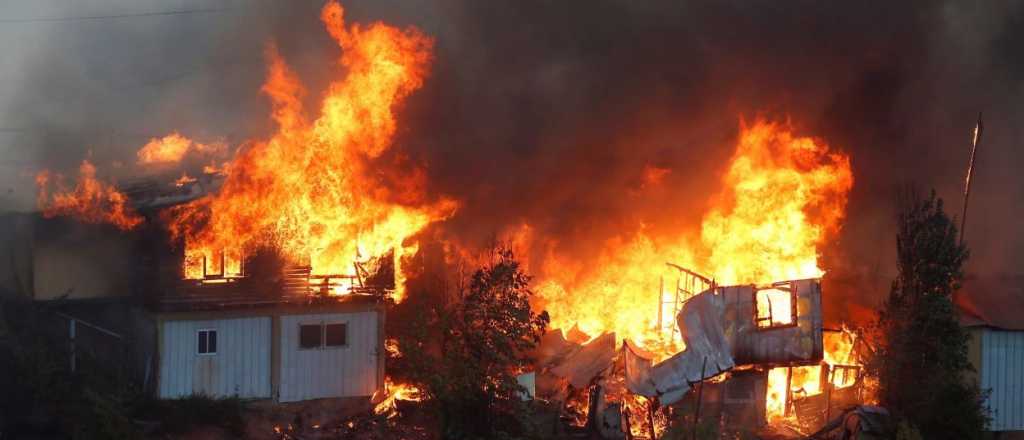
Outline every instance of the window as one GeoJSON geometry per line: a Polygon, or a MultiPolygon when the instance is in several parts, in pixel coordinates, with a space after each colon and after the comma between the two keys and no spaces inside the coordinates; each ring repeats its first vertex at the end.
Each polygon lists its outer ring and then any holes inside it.
{"type": "Polygon", "coordinates": [[[345,346],[347,341],[346,342],[347,331],[346,324],[342,323],[335,324],[329,324],[325,325],[325,347],[336,347],[345,346]]]}
{"type": "Polygon", "coordinates": [[[344,323],[321,323],[317,324],[301,324],[299,330],[299,349],[320,349],[334,347],[344,347],[347,343],[347,325],[344,323]]]}
{"type": "Polygon", "coordinates": [[[322,347],[322,326],[318,324],[314,324],[312,325],[300,325],[299,340],[299,346],[303,349],[316,349],[322,347]]]}
{"type": "Polygon", "coordinates": [[[760,329],[766,329],[791,326],[796,325],[797,312],[794,289],[792,286],[779,286],[771,288],[755,290],[755,324],[760,329]]]}
{"type": "Polygon", "coordinates": [[[202,329],[197,332],[197,354],[204,355],[213,355],[217,353],[217,333],[216,329],[202,329]]]}

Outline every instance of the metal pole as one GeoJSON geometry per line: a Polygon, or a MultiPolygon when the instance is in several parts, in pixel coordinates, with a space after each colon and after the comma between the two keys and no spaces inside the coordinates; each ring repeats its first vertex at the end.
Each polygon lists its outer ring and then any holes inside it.
{"type": "Polygon", "coordinates": [[[693,440],[697,440],[697,429],[700,416],[700,411],[701,407],[703,386],[704,381],[704,377],[706,370],[707,356],[705,356],[703,360],[701,373],[700,380],[697,397],[696,406],[693,424],[693,429],[692,436],[693,440]]]}
{"type": "Polygon", "coordinates": [[[969,165],[965,183],[963,210],[961,220],[960,237],[959,244],[963,245],[969,197],[972,177],[975,165],[977,149],[980,142],[983,130],[982,114],[980,111],[974,132],[972,143],[972,147],[969,165]]]}

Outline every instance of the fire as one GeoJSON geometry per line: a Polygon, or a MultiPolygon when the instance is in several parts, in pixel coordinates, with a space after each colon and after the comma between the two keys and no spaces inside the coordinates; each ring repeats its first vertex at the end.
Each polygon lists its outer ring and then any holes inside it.
{"type": "Polygon", "coordinates": [[[721,284],[764,283],[780,280],[820,277],[824,273],[818,266],[819,246],[838,231],[845,214],[847,195],[853,183],[849,157],[832,151],[820,140],[794,136],[789,128],[779,124],[759,121],[752,126],[743,128],[732,162],[723,180],[725,188],[719,203],[703,218],[701,242],[710,254],[705,273],[714,274],[721,284]]]}
{"type": "Polygon", "coordinates": [[[79,179],[74,189],[68,189],[63,185],[62,176],[53,174],[44,170],[36,175],[36,183],[39,190],[37,203],[44,217],[69,216],[84,222],[97,224],[106,223],[112,224],[122,230],[131,230],[143,222],[143,218],[128,205],[126,196],[111,185],[97,180],[95,165],[84,159],[79,168],[79,179]],[[57,190],[51,194],[48,187],[52,180],[57,190]]]}
{"type": "Polygon", "coordinates": [[[765,289],[757,291],[755,300],[757,309],[757,323],[758,327],[766,328],[780,325],[784,325],[793,323],[793,315],[791,295],[787,292],[776,289],[765,289]]]}
{"type": "MultiPolygon", "coordinates": [[[[823,363],[829,367],[828,380],[835,389],[848,387],[855,384],[861,367],[860,363],[854,354],[856,335],[844,327],[841,332],[827,332],[823,335],[824,351],[823,363]]],[[[792,375],[789,379],[791,394],[798,397],[813,396],[825,392],[822,382],[822,365],[817,366],[792,367],[792,375]]],[[[768,387],[768,397],[766,411],[769,419],[778,419],[784,417],[786,404],[786,388],[788,368],[780,367],[769,370],[768,387]]]]}
{"type": "Polygon", "coordinates": [[[183,173],[181,177],[175,180],[174,184],[178,187],[182,187],[183,186],[197,181],[197,179],[189,176],[187,174],[183,173]]]}
{"type": "Polygon", "coordinates": [[[269,139],[248,142],[222,170],[226,178],[218,194],[173,209],[166,215],[172,235],[185,241],[187,261],[183,270],[187,278],[202,278],[204,264],[223,259],[234,266],[242,251],[265,245],[272,245],[293,262],[311,266],[312,274],[327,277],[355,275],[353,263],[394,252],[397,283],[396,302],[402,299],[400,257],[416,251],[404,241],[428,225],[451,214],[457,205],[447,198],[430,204],[423,199],[421,172],[413,172],[393,182],[400,191],[389,189],[378,166],[383,153],[389,149],[396,129],[395,108],[423,83],[431,57],[433,41],[413,28],[402,30],[378,22],[366,26],[345,24],[343,7],[336,3],[327,3],[320,18],[343,52],[339,61],[347,75],[330,83],[313,119],[303,107],[304,87],[272,45],[267,49],[268,77],[262,89],[273,104],[272,117],[278,129],[269,139]]]}
{"type": "MultiPolygon", "coordinates": [[[[838,232],[845,213],[847,194],[854,184],[848,156],[831,150],[822,140],[797,136],[788,124],[758,120],[750,126],[742,125],[735,152],[722,179],[722,191],[713,198],[701,225],[699,238],[684,234],[673,237],[654,237],[642,228],[630,235],[614,238],[605,243],[595,261],[585,266],[552,255],[539,270],[540,305],[550,313],[553,328],[567,329],[575,325],[591,336],[614,331],[619,338],[629,338],[664,358],[680,350],[679,345],[663,344],[664,332],[658,330],[658,323],[674,325],[674,311],[663,309],[659,320],[658,290],[662,290],[662,299],[674,293],[681,274],[666,266],[669,261],[715,278],[719,285],[748,283],[763,284],[780,280],[820,277],[825,272],[818,266],[819,247],[838,232]]],[[[771,322],[781,323],[792,322],[787,295],[774,296],[767,289],[763,295],[771,295],[771,322]]],[[[646,170],[645,181],[657,181],[669,171],[654,172],[646,170]]]]}
{"type": "Polygon", "coordinates": [[[421,391],[414,386],[407,384],[400,384],[392,383],[390,379],[386,379],[385,388],[388,396],[374,407],[374,413],[378,415],[387,414],[389,418],[397,415],[397,401],[422,401],[421,391]]]}
{"type": "Polygon", "coordinates": [[[180,162],[188,153],[193,152],[204,155],[211,156],[223,154],[226,149],[225,145],[219,143],[211,144],[204,144],[193,141],[176,132],[160,138],[153,138],[137,152],[137,164],[142,165],[159,165],[174,164],[180,162]]]}

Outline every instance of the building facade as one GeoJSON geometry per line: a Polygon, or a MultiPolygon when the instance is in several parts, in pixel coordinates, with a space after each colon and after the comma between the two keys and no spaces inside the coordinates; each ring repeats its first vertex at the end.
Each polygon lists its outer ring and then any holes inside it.
{"type": "Polygon", "coordinates": [[[383,386],[383,307],[370,297],[352,295],[347,297],[327,298],[312,304],[275,304],[268,307],[190,311],[158,312],[154,316],[158,345],[156,395],[161,398],[177,398],[193,395],[250,399],[273,399],[279,403],[325,398],[370,396],[383,386]]]}

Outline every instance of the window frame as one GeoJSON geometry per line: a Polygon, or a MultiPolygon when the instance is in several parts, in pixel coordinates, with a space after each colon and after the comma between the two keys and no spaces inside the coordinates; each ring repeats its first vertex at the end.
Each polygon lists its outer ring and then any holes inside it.
{"type": "Polygon", "coordinates": [[[796,285],[786,282],[781,283],[777,283],[767,287],[754,287],[752,295],[752,316],[754,328],[758,331],[765,331],[789,328],[798,326],[799,316],[797,304],[799,297],[796,285]],[[772,323],[771,305],[769,300],[768,313],[768,317],[760,317],[758,310],[758,293],[766,290],[775,290],[789,293],[790,297],[790,304],[791,322],[778,324],[772,323]],[[770,322],[767,326],[763,326],[759,323],[766,320],[770,322]]]}
{"type": "Polygon", "coordinates": [[[297,338],[298,350],[302,351],[319,350],[323,348],[324,340],[324,331],[322,322],[299,322],[298,327],[297,338]],[[310,347],[303,346],[302,341],[302,327],[318,327],[318,345],[310,347]]]}
{"type": "Polygon", "coordinates": [[[213,356],[218,354],[218,345],[217,328],[211,328],[201,328],[196,330],[196,345],[195,354],[199,356],[213,356]],[[206,344],[207,352],[201,352],[201,346],[200,339],[205,332],[206,336],[206,344]],[[210,334],[213,334],[213,351],[209,351],[210,345],[210,334]]]}
{"type": "Polygon", "coordinates": [[[298,345],[298,350],[302,351],[323,350],[330,350],[345,349],[349,347],[349,343],[348,321],[331,321],[324,320],[316,322],[299,322],[298,327],[297,339],[298,345]],[[319,327],[319,345],[314,347],[302,347],[302,326],[319,327]],[[342,325],[344,328],[344,343],[341,345],[327,345],[327,325],[342,325]]]}
{"type": "Polygon", "coordinates": [[[341,349],[345,348],[349,346],[348,341],[348,330],[347,321],[325,321],[322,325],[323,330],[322,339],[322,349],[341,349]],[[327,345],[327,327],[330,325],[342,325],[344,334],[343,332],[344,339],[342,345],[327,345]]]}

